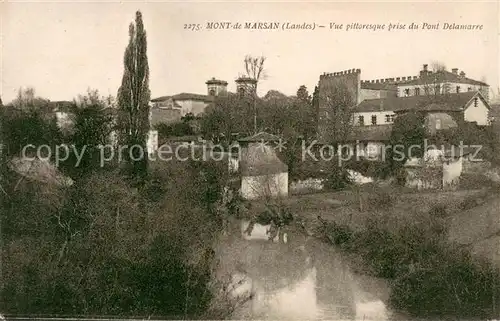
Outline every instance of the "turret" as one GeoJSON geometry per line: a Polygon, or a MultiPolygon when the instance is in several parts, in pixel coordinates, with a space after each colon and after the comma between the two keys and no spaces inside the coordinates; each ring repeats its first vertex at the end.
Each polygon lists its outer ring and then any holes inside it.
{"type": "Polygon", "coordinates": [[[208,95],[213,96],[218,96],[219,94],[227,92],[227,87],[228,83],[226,81],[215,79],[217,78],[211,77],[213,78],[207,81],[206,82],[208,95]]]}

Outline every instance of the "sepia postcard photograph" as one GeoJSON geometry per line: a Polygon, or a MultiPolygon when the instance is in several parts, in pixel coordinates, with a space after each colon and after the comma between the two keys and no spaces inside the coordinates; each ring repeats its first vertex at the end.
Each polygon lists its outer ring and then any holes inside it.
{"type": "Polygon", "coordinates": [[[101,1],[2,1],[0,10],[0,320],[24,321],[199,320],[370,320],[387,321],[500,320],[500,1],[101,1]]]}

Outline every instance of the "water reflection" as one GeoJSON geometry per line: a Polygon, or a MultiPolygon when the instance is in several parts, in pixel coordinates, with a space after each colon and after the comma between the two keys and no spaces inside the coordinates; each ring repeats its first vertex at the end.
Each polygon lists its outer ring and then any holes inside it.
{"type": "Polygon", "coordinates": [[[233,275],[233,280],[239,280],[239,292],[252,292],[254,298],[235,312],[233,319],[276,319],[290,320],[294,319],[323,320],[389,320],[389,314],[383,301],[384,297],[382,289],[373,289],[373,285],[366,286],[366,278],[359,278],[352,273],[345,259],[335,248],[316,239],[297,231],[289,230],[286,236],[272,241],[265,240],[265,234],[258,230],[266,227],[257,227],[254,239],[247,236],[230,237],[225,240],[220,250],[225,271],[233,275]]]}

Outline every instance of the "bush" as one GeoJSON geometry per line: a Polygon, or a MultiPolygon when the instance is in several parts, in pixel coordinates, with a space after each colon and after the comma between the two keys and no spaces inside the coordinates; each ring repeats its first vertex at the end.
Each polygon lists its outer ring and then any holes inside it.
{"type": "Polygon", "coordinates": [[[390,299],[391,305],[398,309],[405,310],[411,314],[426,317],[437,317],[451,316],[485,318],[495,317],[494,310],[494,297],[499,297],[500,291],[498,285],[500,281],[500,276],[497,270],[487,264],[479,264],[466,253],[441,246],[438,255],[434,256],[432,261],[424,261],[427,265],[421,264],[421,268],[415,268],[406,274],[399,276],[395,279],[390,299]]]}
{"type": "Polygon", "coordinates": [[[324,182],[324,188],[331,190],[340,190],[345,188],[352,184],[352,179],[349,173],[346,169],[337,166],[333,166],[326,174],[326,179],[324,182]]]}
{"type": "Polygon", "coordinates": [[[368,202],[371,207],[375,209],[386,209],[390,208],[393,204],[393,198],[391,194],[387,191],[383,189],[377,189],[376,188],[375,193],[370,194],[369,199],[368,197],[368,202]]]}
{"type": "Polygon", "coordinates": [[[334,222],[330,222],[324,225],[324,232],[327,239],[334,245],[342,246],[343,245],[347,246],[353,239],[354,233],[347,225],[341,225],[334,222]]]}
{"type": "Polygon", "coordinates": [[[469,253],[447,245],[443,232],[446,224],[443,219],[446,215],[446,208],[441,205],[434,205],[429,212],[430,222],[409,223],[396,231],[381,227],[375,219],[370,220],[364,230],[354,232],[347,226],[324,222],[323,233],[331,243],[361,258],[365,266],[362,272],[391,280],[391,291],[390,302],[393,308],[407,312],[412,315],[420,317],[494,317],[494,298],[500,297],[500,272],[490,264],[473,259],[469,253]]]}

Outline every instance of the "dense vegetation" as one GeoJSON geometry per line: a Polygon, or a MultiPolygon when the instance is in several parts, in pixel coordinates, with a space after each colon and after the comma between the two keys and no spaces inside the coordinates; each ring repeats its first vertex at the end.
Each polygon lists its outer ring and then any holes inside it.
{"type": "MultiPolygon", "coordinates": [[[[392,197],[385,193],[375,194],[368,202],[374,211],[373,219],[369,220],[364,228],[357,230],[352,229],[349,225],[330,222],[324,222],[319,233],[326,241],[339,247],[348,255],[361,262],[362,267],[359,272],[390,280],[391,290],[390,304],[395,310],[404,311],[412,315],[422,317],[495,317],[497,300],[500,296],[500,272],[491,264],[472,257],[467,249],[449,245],[446,240],[448,211],[443,205],[435,205],[425,216],[407,221],[397,227],[387,223],[387,209],[392,206],[392,197]]],[[[469,199],[463,206],[471,205],[469,199]]]]}
{"type": "Polygon", "coordinates": [[[39,109],[17,108],[11,105],[2,110],[2,137],[6,146],[0,173],[1,197],[0,202],[2,245],[2,278],[0,290],[0,310],[7,314],[110,315],[153,315],[193,317],[204,313],[211,305],[214,289],[211,274],[216,262],[211,245],[222,228],[225,205],[221,201],[226,177],[221,164],[189,162],[159,162],[151,165],[143,184],[138,187],[125,178],[116,162],[100,167],[93,148],[104,141],[109,133],[108,110],[98,107],[105,103],[101,100],[87,99],[85,104],[75,103],[75,125],[73,131],[63,134],[55,125],[55,119],[39,109]],[[82,167],[75,167],[74,158],[70,158],[58,168],[74,180],[71,186],[40,180],[35,173],[22,175],[12,166],[8,166],[22,144],[31,143],[37,146],[43,143],[53,147],[62,142],[78,146],[89,145],[81,163],[82,167]]]}

